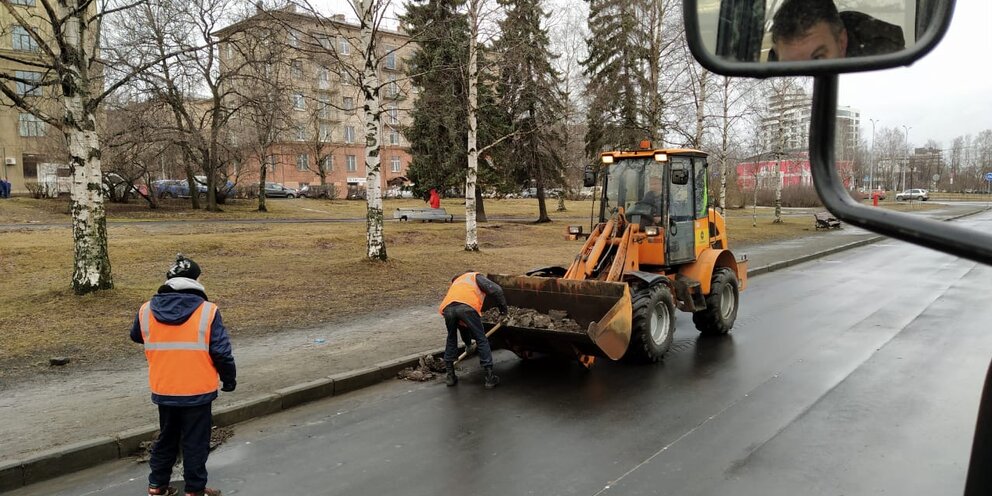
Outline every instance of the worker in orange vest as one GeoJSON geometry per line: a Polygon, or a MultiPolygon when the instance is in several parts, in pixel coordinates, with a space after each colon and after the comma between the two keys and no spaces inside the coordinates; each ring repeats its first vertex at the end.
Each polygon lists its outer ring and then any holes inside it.
{"type": "Polygon", "coordinates": [[[493,373],[493,363],[491,349],[483,325],[481,315],[486,295],[495,297],[501,315],[505,317],[508,309],[502,288],[498,285],[478,272],[466,272],[453,278],[452,283],[439,308],[440,313],[444,318],[447,330],[447,337],[444,358],[446,369],[446,386],[456,386],[458,379],[453,366],[458,355],[457,340],[460,326],[468,332],[462,336],[467,350],[470,345],[470,339],[475,341],[481,365],[486,371],[484,386],[489,389],[496,387],[499,383],[499,377],[493,373]]]}
{"type": "Polygon", "coordinates": [[[130,333],[133,341],[143,344],[149,367],[149,379],[152,401],[159,409],[160,434],[151,451],[148,495],[177,495],[179,490],[169,484],[180,446],[182,446],[186,496],[218,496],[222,491],[207,488],[207,462],[212,424],[211,403],[217,397],[218,382],[222,383],[221,391],[232,392],[236,386],[236,369],[229,338],[216,305],[208,301],[204,288],[197,280],[201,273],[200,266],[180,253],[167,273],[165,283],[152,298],[141,306],[130,333]]]}

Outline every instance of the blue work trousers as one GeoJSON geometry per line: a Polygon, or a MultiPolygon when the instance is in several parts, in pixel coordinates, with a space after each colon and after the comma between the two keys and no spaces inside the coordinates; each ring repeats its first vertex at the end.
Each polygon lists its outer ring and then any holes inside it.
{"type": "Polygon", "coordinates": [[[485,368],[492,367],[493,363],[490,345],[486,336],[480,314],[473,308],[463,303],[451,303],[443,309],[442,314],[444,318],[448,334],[445,347],[444,362],[453,363],[458,357],[458,346],[457,339],[460,332],[467,347],[469,339],[474,339],[477,344],[477,352],[479,356],[481,366],[485,368]],[[459,323],[464,325],[463,329],[459,330],[459,323]]]}
{"type": "Polygon", "coordinates": [[[208,457],[212,423],[211,402],[203,405],[187,407],[159,406],[160,434],[153,446],[149,463],[150,468],[149,485],[155,487],[167,486],[171,480],[173,466],[176,462],[180,447],[182,447],[185,488],[186,493],[202,491],[206,487],[207,479],[206,461],[208,457]]]}

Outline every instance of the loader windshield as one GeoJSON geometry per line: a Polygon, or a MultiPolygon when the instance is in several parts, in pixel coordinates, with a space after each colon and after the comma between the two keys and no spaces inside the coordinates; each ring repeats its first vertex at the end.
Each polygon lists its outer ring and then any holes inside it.
{"type": "Polygon", "coordinates": [[[608,175],[606,197],[609,208],[623,207],[629,215],[641,215],[646,219],[655,222],[660,218],[664,204],[664,164],[656,161],[650,157],[619,160],[610,166],[607,171],[608,175]]]}

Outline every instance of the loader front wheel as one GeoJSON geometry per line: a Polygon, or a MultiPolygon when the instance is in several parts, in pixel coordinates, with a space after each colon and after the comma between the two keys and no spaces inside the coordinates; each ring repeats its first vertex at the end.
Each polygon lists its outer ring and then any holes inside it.
{"type": "Polygon", "coordinates": [[[706,308],[693,313],[693,321],[697,329],[704,335],[722,335],[728,333],[733,326],[737,315],[739,303],[739,285],[736,275],[732,269],[724,267],[715,270],[711,280],[711,287],[710,294],[705,297],[706,308]]]}
{"type": "Polygon", "coordinates": [[[671,291],[663,284],[637,292],[632,299],[632,329],[630,346],[623,358],[627,361],[638,363],[651,363],[660,361],[671,346],[675,330],[675,308],[671,291]]]}

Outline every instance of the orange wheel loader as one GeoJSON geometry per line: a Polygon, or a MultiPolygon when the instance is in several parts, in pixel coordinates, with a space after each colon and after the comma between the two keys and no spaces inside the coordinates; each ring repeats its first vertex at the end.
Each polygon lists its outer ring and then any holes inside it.
{"type": "MultiPolygon", "coordinates": [[[[584,186],[599,186],[599,221],[586,236],[580,226],[569,226],[569,238],[586,240],[569,267],[549,267],[528,272],[525,276],[490,274],[486,276],[503,287],[508,305],[543,312],[564,311],[586,331],[576,332],[506,325],[491,340],[494,347],[508,349],[525,358],[537,353],[572,354],[588,367],[597,357],[638,362],[658,362],[671,346],[675,329],[675,309],[691,312],[694,324],[701,333],[719,335],[731,331],[737,315],[740,291],[746,287],[747,257],[738,258],[730,251],[724,216],[709,205],[707,190],[708,169],[705,152],[689,149],[653,149],[645,141],[638,150],[603,152],[599,164],[585,168],[584,186]]],[[[488,329],[497,322],[485,322],[488,329]]]]}

